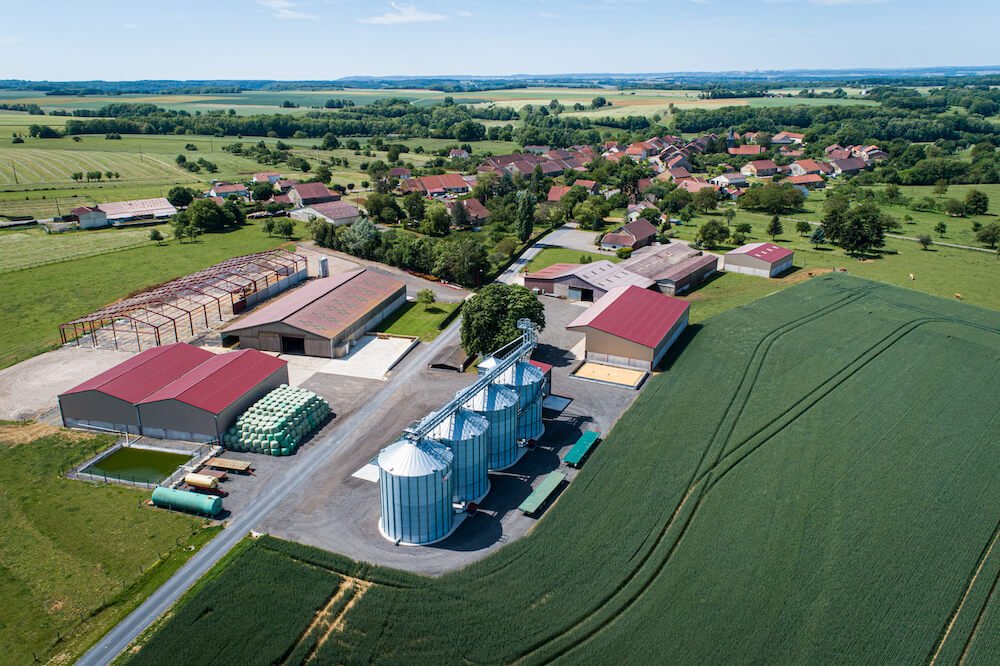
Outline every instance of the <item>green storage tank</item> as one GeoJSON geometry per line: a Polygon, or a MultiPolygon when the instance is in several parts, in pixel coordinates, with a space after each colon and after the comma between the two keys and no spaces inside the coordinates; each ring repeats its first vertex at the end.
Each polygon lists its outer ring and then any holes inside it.
{"type": "Polygon", "coordinates": [[[156,506],[214,516],[222,512],[222,501],[220,497],[207,495],[165,487],[156,487],[152,494],[152,501],[156,506]]]}

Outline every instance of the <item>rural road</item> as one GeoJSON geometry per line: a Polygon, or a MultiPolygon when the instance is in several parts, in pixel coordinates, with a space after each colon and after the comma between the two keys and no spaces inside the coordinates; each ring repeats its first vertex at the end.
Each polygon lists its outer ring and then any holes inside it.
{"type": "MultiPolygon", "coordinates": [[[[404,360],[386,383],[372,395],[365,406],[350,415],[323,440],[299,452],[294,463],[279,477],[272,480],[269,488],[231,520],[223,531],[208,543],[147,599],[100,640],[77,662],[78,666],[102,666],[111,662],[136,638],[171,606],[297,487],[307,483],[341,446],[348,445],[372,429],[378,429],[378,423],[368,424],[385,402],[391,399],[392,394],[416,379],[417,375],[443,347],[457,342],[461,318],[457,318],[431,343],[419,346],[404,360]]],[[[539,240],[496,279],[509,284],[515,281],[517,273],[543,249],[559,238],[560,228],[539,240]]]]}

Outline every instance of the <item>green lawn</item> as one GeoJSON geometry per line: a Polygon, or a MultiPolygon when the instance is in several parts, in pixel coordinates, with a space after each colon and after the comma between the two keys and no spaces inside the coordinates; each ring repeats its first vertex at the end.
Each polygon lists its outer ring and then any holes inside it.
{"type": "Polygon", "coordinates": [[[167,225],[129,229],[84,230],[50,234],[39,228],[19,229],[0,231],[0,273],[16,270],[54,261],[64,261],[147,244],[150,230],[156,228],[166,237],[170,235],[167,225]]]}
{"type": "Polygon", "coordinates": [[[531,260],[525,268],[525,272],[537,271],[557,263],[565,263],[578,264],[585,260],[593,261],[606,260],[616,263],[622,261],[612,253],[608,254],[595,252],[586,252],[574,249],[560,248],[544,248],[535,258],[531,260]]]}
{"type": "MultiPolygon", "coordinates": [[[[996,396],[1000,386],[994,363],[1000,351],[1000,314],[845,275],[821,277],[714,317],[685,335],[581,471],[528,535],[475,564],[436,579],[383,569],[302,546],[265,539],[258,547],[293,559],[272,576],[295,575],[299,562],[359,578],[371,586],[347,614],[340,632],[316,653],[317,663],[898,663],[957,663],[964,651],[992,664],[1000,653],[995,585],[1000,569],[996,507],[1000,501],[995,469],[996,396]],[[446,619],[458,617],[472,630],[456,632],[446,619]]],[[[285,607],[301,593],[289,585],[240,606],[224,588],[194,594],[153,638],[163,645],[199,645],[243,651],[249,637],[291,646],[306,628],[274,618],[282,636],[271,636],[269,609],[285,607]],[[242,621],[220,624],[210,614],[232,615],[238,608],[242,621]],[[210,618],[204,624],[189,621],[201,613],[210,618]]],[[[244,551],[242,570],[259,560],[244,551]]]]}
{"type": "Polygon", "coordinates": [[[132,249],[12,272],[3,276],[6,296],[0,303],[3,322],[0,326],[0,367],[5,367],[46,350],[59,343],[59,324],[85,314],[136,291],[201,269],[231,257],[262,251],[280,246],[285,241],[265,235],[256,222],[229,233],[201,235],[196,242],[167,242],[161,246],[151,243],[132,249]]]}
{"type": "Polygon", "coordinates": [[[461,303],[437,302],[426,307],[422,304],[414,302],[408,302],[379,325],[377,331],[398,335],[415,336],[424,342],[429,342],[438,336],[441,332],[440,325],[453,311],[459,307],[461,303]]]}
{"type": "Polygon", "coordinates": [[[60,473],[111,442],[106,437],[82,438],[58,434],[17,445],[0,440],[0,501],[5,509],[0,514],[0,606],[5,610],[0,625],[0,643],[5,647],[4,662],[14,664],[32,663],[34,653],[42,662],[71,663],[169,577],[216,531],[202,529],[200,519],[140,506],[150,493],[121,486],[97,485],[61,478],[60,473]]]}
{"type": "MultiPolygon", "coordinates": [[[[784,280],[756,279],[764,284],[758,290],[740,276],[725,276],[693,292],[689,298],[695,301],[705,300],[693,307],[692,318],[700,318],[699,307],[717,308],[708,302],[716,297],[736,306],[765,293],[785,288],[796,281],[802,273],[840,268],[846,268],[850,274],[948,298],[957,293],[967,302],[1000,311],[1000,293],[994,288],[1000,278],[1000,263],[995,254],[947,248],[939,246],[924,252],[916,242],[889,239],[880,258],[860,260],[848,256],[838,248],[826,245],[816,249],[795,232],[793,222],[787,220],[783,223],[784,231],[775,241],[780,245],[792,248],[796,254],[794,264],[799,272],[784,280]],[[908,280],[911,272],[916,280],[908,280]],[[729,284],[738,288],[730,291],[729,284]]],[[[733,223],[750,222],[753,230],[746,242],[771,241],[765,232],[770,216],[739,211],[733,223]]],[[[680,239],[693,240],[699,226],[713,216],[700,215],[690,224],[672,228],[680,239]]],[[[725,244],[713,251],[721,254],[733,247],[725,244]]]]}

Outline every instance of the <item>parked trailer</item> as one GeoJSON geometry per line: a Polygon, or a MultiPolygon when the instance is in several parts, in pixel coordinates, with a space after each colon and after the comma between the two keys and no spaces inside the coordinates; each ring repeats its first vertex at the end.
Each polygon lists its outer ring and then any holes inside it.
{"type": "Polygon", "coordinates": [[[212,516],[218,515],[222,510],[222,499],[218,497],[170,488],[158,487],[152,492],[152,500],[155,506],[212,516]]]}

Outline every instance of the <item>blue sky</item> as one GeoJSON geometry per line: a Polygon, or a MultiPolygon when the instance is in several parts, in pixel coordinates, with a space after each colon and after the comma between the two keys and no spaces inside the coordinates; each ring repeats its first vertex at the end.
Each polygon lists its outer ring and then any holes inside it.
{"type": "Polygon", "coordinates": [[[540,74],[570,72],[647,72],[1000,64],[994,33],[1000,21],[1000,3],[995,0],[613,0],[394,0],[184,0],[78,1],[36,0],[16,2],[5,8],[0,33],[0,78],[67,80],[163,78],[180,79],[330,79],[351,75],[540,74]]]}

